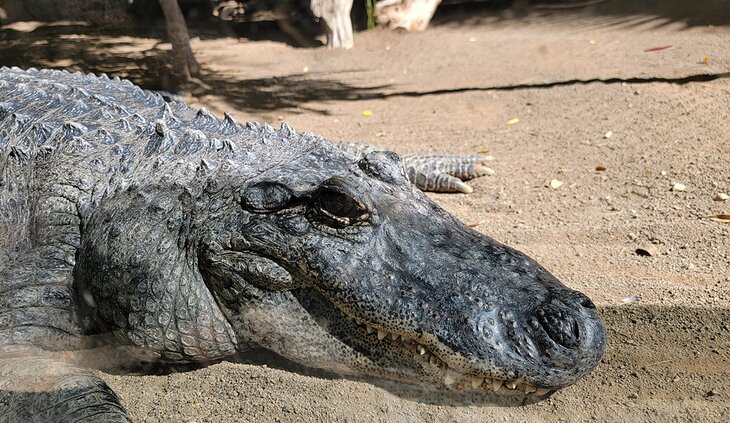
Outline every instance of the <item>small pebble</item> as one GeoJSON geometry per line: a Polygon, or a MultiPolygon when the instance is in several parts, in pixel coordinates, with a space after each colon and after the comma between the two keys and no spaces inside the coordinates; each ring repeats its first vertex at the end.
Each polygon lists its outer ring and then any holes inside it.
{"type": "Polygon", "coordinates": [[[730,200],[730,195],[729,195],[725,193],[719,193],[712,199],[715,201],[727,201],[729,198],[730,200]]]}
{"type": "Polygon", "coordinates": [[[686,186],[684,184],[680,183],[675,183],[672,187],[672,189],[671,190],[675,192],[682,192],[686,190],[686,186]]]}

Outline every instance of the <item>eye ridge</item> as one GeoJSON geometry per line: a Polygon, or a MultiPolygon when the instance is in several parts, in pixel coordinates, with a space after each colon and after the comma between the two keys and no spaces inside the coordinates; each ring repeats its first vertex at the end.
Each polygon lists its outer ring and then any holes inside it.
{"type": "Polygon", "coordinates": [[[365,221],[369,215],[367,208],[361,203],[349,195],[338,190],[329,189],[325,189],[317,195],[316,203],[316,207],[319,212],[334,223],[344,226],[351,225],[355,223],[365,221]]]}

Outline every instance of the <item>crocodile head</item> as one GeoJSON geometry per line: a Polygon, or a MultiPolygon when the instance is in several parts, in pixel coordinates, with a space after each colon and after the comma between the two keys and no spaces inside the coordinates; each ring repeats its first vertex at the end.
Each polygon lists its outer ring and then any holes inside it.
{"type": "Polygon", "coordinates": [[[299,155],[250,179],[233,195],[238,211],[229,211],[229,219],[213,219],[199,266],[209,288],[236,333],[240,347],[258,345],[303,365],[346,374],[480,391],[542,393],[574,383],[597,365],[606,345],[605,330],[590,298],[566,287],[531,258],[467,227],[412,186],[405,178],[400,161],[394,153],[373,152],[360,160],[329,147],[299,155]]]}

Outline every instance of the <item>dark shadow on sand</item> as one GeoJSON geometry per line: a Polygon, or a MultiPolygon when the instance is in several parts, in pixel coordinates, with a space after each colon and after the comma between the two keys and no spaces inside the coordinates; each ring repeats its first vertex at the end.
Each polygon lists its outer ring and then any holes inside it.
{"type": "MultiPolygon", "coordinates": [[[[660,83],[682,85],[693,83],[704,83],[723,78],[730,78],[730,72],[713,74],[698,74],[674,78],[656,77],[576,79],[530,84],[499,85],[479,87],[461,87],[419,91],[415,90],[400,91],[390,85],[383,85],[360,87],[327,78],[328,75],[306,74],[295,74],[279,77],[241,80],[210,74],[205,77],[205,81],[212,89],[193,88],[192,92],[197,95],[203,95],[206,91],[221,97],[235,109],[253,112],[285,109],[306,108],[306,103],[315,103],[361,101],[397,97],[410,97],[414,98],[475,92],[506,91],[515,91],[535,89],[546,89],[565,86],[584,85],[596,83],[605,84],[645,84],[660,83]]],[[[310,112],[327,113],[309,109],[310,112]]]]}
{"type": "MultiPolygon", "coordinates": [[[[251,112],[266,112],[286,109],[289,113],[296,113],[298,109],[324,114],[328,111],[308,108],[309,104],[318,103],[359,101],[397,97],[422,97],[476,92],[528,90],[597,83],[610,84],[640,84],[663,83],[680,85],[698,82],[709,82],[717,79],[730,77],[730,73],[699,74],[673,78],[658,77],[572,79],[531,84],[516,84],[456,87],[433,90],[401,90],[391,85],[358,86],[340,81],[337,73],[303,73],[273,77],[244,79],[204,70],[199,82],[194,81],[183,87],[197,97],[212,95],[222,98],[235,110],[251,112]]],[[[65,25],[41,27],[31,32],[19,32],[11,30],[0,30],[0,65],[43,68],[57,68],[123,77],[149,90],[178,91],[182,87],[172,77],[170,50],[161,48],[161,42],[153,38],[146,50],[138,50],[139,40],[134,41],[124,36],[114,37],[92,31],[87,27],[65,25]]]]}
{"type": "Polygon", "coordinates": [[[549,18],[552,25],[565,28],[584,29],[602,27],[631,27],[644,24],[657,28],[674,23],[680,23],[687,27],[714,25],[719,26],[730,25],[730,0],[644,0],[640,1],[618,0],[593,1],[589,0],[532,0],[528,2],[499,1],[477,2],[454,0],[455,4],[449,5],[449,0],[444,0],[445,5],[438,8],[431,25],[481,25],[500,22],[527,23],[537,18],[549,18]]]}

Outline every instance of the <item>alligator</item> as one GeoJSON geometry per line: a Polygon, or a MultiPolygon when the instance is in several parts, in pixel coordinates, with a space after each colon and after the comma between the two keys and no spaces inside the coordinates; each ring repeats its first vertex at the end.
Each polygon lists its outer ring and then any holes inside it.
{"type": "MultiPolygon", "coordinates": [[[[374,149],[353,153],[323,138],[282,125],[280,130],[257,123],[240,124],[227,114],[223,120],[161,97],[118,78],[54,70],[0,69],[0,421],[130,421],[122,402],[93,369],[134,370],[150,363],[174,365],[215,363],[252,348],[266,349],[302,366],[338,374],[408,384],[428,384],[445,392],[460,390],[487,396],[513,395],[542,398],[577,381],[598,365],[606,345],[605,329],[589,297],[567,287],[528,256],[475,231],[442,209],[411,183],[398,154],[374,149]]],[[[438,169],[440,161],[425,158],[425,164],[438,169]]]]}

